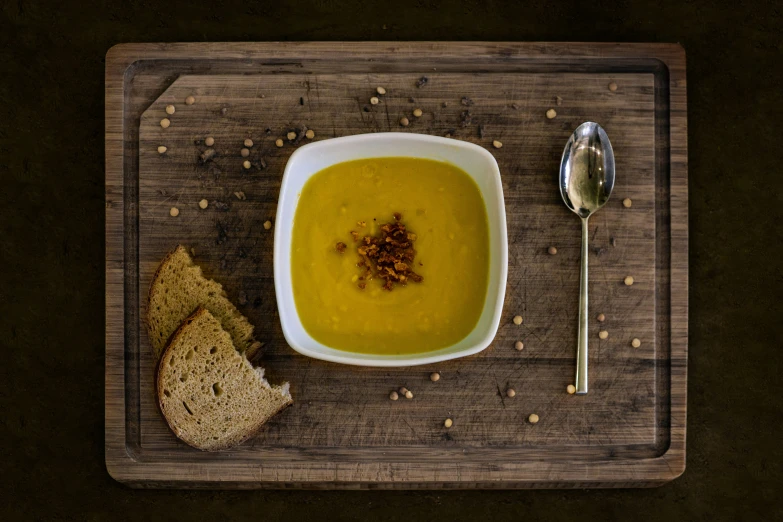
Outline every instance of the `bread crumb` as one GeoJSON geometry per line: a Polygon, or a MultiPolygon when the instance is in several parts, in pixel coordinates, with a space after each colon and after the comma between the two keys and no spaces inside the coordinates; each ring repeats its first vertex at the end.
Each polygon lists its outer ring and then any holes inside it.
{"type": "Polygon", "coordinates": [[[515,344],[515,349],[518,351],[522,351],[524,347],[524,345],[522,341],[517,341],[515,344]]]}
{"type": "Polygon", "coordinates": [[[635,348],[637,348],[641,346],[641,342],[638,338],[634,338],[631,343],[631,345],[635,348]]]}
{"type": "Polygon", "coordinates": [[[518,315],[513,318],[513,323],[516,325],[520,325],[523,323],[523,319],[522,316],[518,315]]]}
{"type": "Polygon", "coordinates": [[[213,137],[207,137],[205,140],[205,145],[210,147],[214,145],[215,141],[213,137]]]}
{"type": "Polygon", "coordinates": [[[284,143],[285,142],[281,139],[277,139],[275,142],[275,144],[278,148],[283,147],[284,143]]]}
{"type": "Polygon", "coordinates": [[[417,118],[421,117],[423,115],[423,111],[419,108],[415,108],[413,112],[413,116],[414,116],[417,118]]]}
{"type": "Polygon", "coordinates": [[[601,330],[598,335],[600,339],[604,340],[608,338],[609,336],[609,335],[608,331],[604,330],[601,330]]]}
{"type": "Polygon", "coordinates": [[[546,111],[546,117],[549,119],[553,119],[557,116],[557,112],[553,109],[550,109],[546,111]]]}
{"type": "Polygon", "coordinates": [[[174,105],[167,105],[165,109],[165,112],[170,115],[174,114],[176,109],[174,105]]]}
{"type": "Polygon", "coordinates": [[[447,418],[444,422],[444,426],[445,428],[449,428],[453,426],[453,422],[451,418],[447,418]]]}
{"type": "Polygon", "coordinates": [[[264,229],[268,230],[272,228],[272,224],[271,221],[267,220],[268,221],[265,221],[263,225],[264,229]]]}
{"type": "Polygon", "coordinates": [[[169,127],[171,123],[171,121],[167,118],[163,118],[160,122],[160,126],[165,129],[169,127]]]}
{"type": "Polygon", "coordinates": [[[379,102],[380,101],[378,97],[373,96],[373,97],[369,98],[371,99],[369,100],[372,105],[377,105],[379,102]]]}
{"type": "Polygon", "coordinates": [[[396,391],[392,391],[389,395],[389,399],[393,401],[394,401],[398,400],[399,396],[397,392],[396,391]]]}
{"type": "Polygon", "coordinates": [[[557,254],[557,248],[553,246],[550,246],[548,249],[548,253],[551,255],[553,255],[557,254]]]}
{"type": "Polygon", "coordinates": [[[566,389],[568,394],[574,394],[576,390],[575,386],[570,384],[569,384],[566,389]]]}
{"type": "Polygon", "coordinates": [[[430,379],[432,382],[436,382],[440,379],[440,375],[438,372],[434,372],[430,374],[430,379]]]}
{"type": "Polygon", "coordinates": [[[536,414],[534,413],[529,415],[528,420],[531,424],[535,424],[539,422],[539,416],[536,414]]]}
{"type": "Polygon", "coordinates": [[[167,151],[167,147],[165,146],[158,146],[157,150],[159,154],[163,154],[167,151]]]}
{"type": "Polygon", "coordinates": [[[634,279],[632,276],[628,276],[624,278],[624,283],[626,286],[630,286],[634,284],[634,279]]]}
{"type": "Polygon", "coordinates": [[[170,216],[175,217],[177,217],[179,214],[179,209],[175,207],[171,207],[170,212],[170,216]]]}
{"type": "Polygon", "coordinates": [[[201,199],[199,203],[199,207],[202,209],[206,209],[208,206],[208,200],[206,199],[201,199]]]}
{"type": "Polygon", "coordinates": [[[376,92],[380,95],[385,95],[386,93],[386,89],[383,87],[380,86],[376,88],[376,92]]]}
{"type": "Polygon", "coordinates": [[[601,313],[599,315],[598,313],[597,320],[600,322],[604,322],[605,320],[605,314],[601,313]]]}
{"type": "Polygon", "coordinates": [[[305,137],[308,139],[313,139],[315,136],[315,134],[313,130],[312,129],[308,129],[305,134],[305,137]]]}
{"type": "Polygon", "coordinates": [[[399,122],[401,126],[407,126],[409,125],[409,121],[407,117],[402,117],[399,122]]]}
{"type": "Polygon", "coordinates": [[[625,198],[622,203],[625,208],[631,208],[632,206],[632,200],[629,198],[625,198]]]}
{"type": "Polygon", "coordinates": [[[250,138],[244,140],[244,145],[249,148],[253,147],[254,143],[250,138]]]}
{"type": "Polygon", "coordinates": [[[617,90],[618,87],[616,83],[614,82],[610,82],[608,85],[608,89],[613,92],[617,90]]]}
{"type": "Polygon", "coordinates": [[[503,144],[498,140],[494,140],[492,143],[493,147],[497,149],[498,149],[502,148],[503,144]]]}
{"type": "Polygon", "coordinates": [[[194,96],[190,95],[185,100],[186,105],[193,105],[195,102],[195,100],[194,96]]]}
{"type": "Polygon", "coordinates": [[[509,388],[508,390],[507,388],[506,395],[510,398],[511,398],[515,397],[516,393],[514,389],[513,388],[509,388]]]}

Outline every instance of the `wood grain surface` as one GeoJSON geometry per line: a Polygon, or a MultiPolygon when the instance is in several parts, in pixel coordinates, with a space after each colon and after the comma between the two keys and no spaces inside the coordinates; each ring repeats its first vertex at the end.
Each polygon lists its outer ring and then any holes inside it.
{"type": "Polygon", "coordinates": [[[658,485],[678,476],[684,469],[687,338],[687,196],[684,53],[679,46],[662,44],[316,43],[308,44],[136,44],[114,47],[107,57],[106,82],[107,329],[106,368],[106,456],[108,471],[118,480],[138,487],[578,487],[658,485]],[[284,135],[305,126],[315,132],[314,140],[370,132],[400,131],[450,136],[482,145],[495,155],[502,174],[509,233],[509,276],[502,322],[493,346],[478,355],[435,365],[396,369],[349,367],[306,358],[287,347],[279,325],[272,275],[273,232],[262,225],[274,217],[283,169],[290,154],[309,139],[292,145],[284,135]],[[257,437],[232,451],[208,455],[185,446],[169,431],[155,406],[152,383],[154,363],[142,321],[149,280],[162,256],[179,243],[189,246],[207,275],[219,281],[266,342],[260,362],[273,382],[288,380],[296,403],[270,422],[257,437]],[[591,219],[590,316],[604,313],[607,321],[590,323],[590,394],[577,397],[565,393],[575,374],[580,220],[563,206],[557,187],[557,171],[563,146],[574,127],[586,120],[601,122],[613,142],[618,178],[610,203],[591,219]],[[243,169],[240,151],[246,138],[254,140],[249,159],[267,167],[243,169]],[[415,392],[414,400],[389,401],[388,393],[403,385],[415,392]],[[214,137],[216,157],[202,165],[206,137],[214,137]],[[388,90],[377,106],[368,102],[379,85],[388,90]],[[533,412],[541,417],[535,426],[525,420],[533,412]],[[510,321],[517,313],[525,318],[520,327],[510,321]],[[441,372],[437,384],[429,381],[431,371],[441,372]],[[517,339],[525,342],[523,352],[513,349],[517,339]],[[446,417],[455,420],[451,429],[442,428],[446,417]],[[628,274],[634,277],[633,287],[622,284],[628,274]],[[609,331],[609,339],[598,340],[600,329],[609,331]],[[421,118],[412,117],[414,107],[424,110],[421,118]],[[623,208],[622,199],[632,198],[632,208],[623,208]]]}

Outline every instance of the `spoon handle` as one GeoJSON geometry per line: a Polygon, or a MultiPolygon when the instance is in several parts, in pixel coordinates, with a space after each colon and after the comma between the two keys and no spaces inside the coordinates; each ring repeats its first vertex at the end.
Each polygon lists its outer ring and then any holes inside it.
{"type": "Polygon", "coordinates": [[[582,218],[582,234],[581,257],[580,282],[578,342],[575,386],[577,394],[583,395],[588,393],[588,283],[589,279],[588,274],[588,241],[589,237],[588,228],[588,218],[582,218]]]}

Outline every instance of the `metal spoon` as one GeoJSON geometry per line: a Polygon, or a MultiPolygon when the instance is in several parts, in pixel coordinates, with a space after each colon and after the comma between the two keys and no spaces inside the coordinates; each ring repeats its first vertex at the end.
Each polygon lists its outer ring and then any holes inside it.
{"type": "Polygon", "coordinates": [[[561,195],[567,207],[581,217],[582,223],[579,318],[576,380],[575,385],[577,394],[587,394],[588,390],[588,261],[588,218],[604,205],[610,197],[615,181],[615,163],[611,144],[603,128],[595,122],[585,122],[576,129],[568,140],[563,153],[560,167],[559,180],[561,195]]]}

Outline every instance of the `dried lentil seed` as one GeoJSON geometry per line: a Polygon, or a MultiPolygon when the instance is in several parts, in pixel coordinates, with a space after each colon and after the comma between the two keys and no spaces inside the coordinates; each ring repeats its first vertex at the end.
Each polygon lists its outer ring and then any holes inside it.
{"type": "Polygon", "coordinates": [[[409,121],[407,117],[402,117],[399,122],[401,126],[407,126],[409,125],[409,121]]]}
{"type": "Polygon", "coordinates": [[[617,90],[617,84],[614,82],[610,82],[608,85],[608,89],[613,92],[617,90]]]}
{"type": "Polygon", "coordinates": [[[206,209],[208,206],[208,200],[206,199],[201,199],[199,203],[199,207],[202,209],[206,209]]]}
{"type": "Polygon", "coordinates": [[[167,147],[165,146],[158,146],[157,150],[159,154],[163,154],[167,151],[167,147]]]}
{"type": "Polygon", "coordinates": [[[520,325],[523,323],[523,319],[522,316],[518,315],[513,318],[513,323],[516,325],[520,325]]]}
{"type": "Polygon", "coordinates": [[[557,112],[553,109],[550,109],[546,111],[546,117],[549,119],[553,119],[557,116],[557,112]]]}
{"type": "Polygon", "coordinates": [[[405,394],[406,399],[413,399],[414,395],[413,394],[409,389],[405,394]]]}
{"type": "Polygon", "coordinates": [[[275,142],[275,144],[278,148],[283,147],[284,143],[285,142],[281,139],[277,139],[275,142]]]}
{"type": "Polygon", "coordinates": [[[535,424],[539,422],[539,416],[536,414],[534,413],[529,415],[528,420],[531,424],[535,424]]]}
{"type": "Polygon", "coordinates": [[[272,224],[271,221],[267,220],[268,221],[265,221],[263,225],[264,229],[268,230],[272,228],[272,224]]]}
{"type": "Polygon", "coordinates": [[[524,345],[522,341],[517,341],[515,344],[515,349],[518,351],[522,351],[524,347],[524,345]]]}
{"type": "Polygon", "coordinates": [[[575,386],[570,384],[569,384],[566,389],[568,394],[574,394],[576,390],[575,386]]]}
{"type": "Polygon", "coordinates": [[[179,214],[179,209],[176,207],[171,207],[170,212],[170,216],[175,217],[177,217],[179,214]]]}
{"type": "Polygon", "coordinates": [[[624,283],[626,286],[630,286],[634,284],[634,278],[631,276],[626,276],[624,279],[624,283]]]}
{"type": "Polygon", "coordinates": [[[625,198],[622,203],[625,208],[631,208],[632,206],[632,200],[629,198],[625,198]]]}
{"type": "Polygon", "coordinates": [[[315,136],[315,134],[313,130],[312,129],[308,129],[305,134],[305,137],[308,139],[313,139],[315,136]]]}
{"type": "Polygon", "coordinates": [[[210,147],[214,145],[215,141],[213,137],[207,137],[205,140],[205,145],[210,147]]]}
{"type": "Polygon", "coordinates": [[[385,95],[386,93],[386,89],[383,87],[380,86],[376,88],[376,92],[380,95],[385,95]]]}
{"type": "Polygon", "coordinates": [[[499,149],[504,145],[498,140],[494,140],[492,143],[493,147],[497,149],[499,149]]]}
{"type": "Polygon", "coordinates": [[[445,428],[449,428],[453,426],[453,421],[451,418],[447,418],[444,422],[444,426],[445,428]]]}
{"type": "Polygon", "coordinates": [[[252,140],[252,139],[249,138],[244,140],[244,145],[249,148],[253,147],[254,143],[252,140]]]}
{"type": "Polygon", "coordinates": [[[603,340],[607,339],[609,336],[609,335],[608,331],[604,330],[603,330],[599,332],[598,337],[603,340]]]}
{"type": "Polygon", "coordinates": [[[414,116],[417,118],[421,117],[423,115],[423,111],[419,108],[415,108],[413,112],[413,116],[414,116]]]}
{"type": "Polygon", "coordinates": [[[379,98],[375,96],[374,96],[372,97],[371,97],[369,101],[370,101],[371,105],[375,105],[379,104],[379,98]]]}
{"type": "Polygon", "coordinates": [[[191,96],[186,97],[185,101],[186,105],[192,105],[195,103],[195,99],[194,96],[190,95],[191,96]]]}
{"type": "Polygon", "coordinates": [[[557,248],[553,246],[550,246],[548,249],[548,253],[551,255],[553,255],[557,254],[557,248]]]}
{"type": "Polygon", "coordinates": [[[509,388],[508,390],[507,388],[506,395],[510,398],[511,398],[515,397],[516,393],[514,389],[513,388],[509,388]]]}
{"type": "Polygon", "coordinates": [[[631,343],[631,345],[635,348],[637,348],[641,346],[641,342],[638,338],[634,338],[631,343]]]}
{"type": "Polygon", "coordinates": [[[397,392],[393,391],[389,394],[389,396],[390,400],[394,401],[398,400],[399,396],[397,392]]]}
{"type": "Polygon", "coordinates": [[[240,152],[241,156],[244,157],[248,157],[250,154],[250,152],[248,148],[242,148],[240,152]]]}
{"type": "Polygon", "coordinates": [[[297,136],[296,132],[295,132],[292,131],[287,133],[287,139],[291,141],[292,141],[297,138],[295,137],[297,136]]]}
{"type": "Polygon", "coordinates": [[[432,382],[436,382],[440,379],[440,375],[438,372],[434,372],[430,374],[430,379],[432,382]]]}
{"type": "Polygon", "coordinates": [[[243,163],[243,167],[246,169],[250,169],[252,165],[250,161],[249,160],[245,160],[243,163]]]}
{"type": "Polygon", "coordinates": [[[605,314],[601,313],[597,316],[597,320],[600,322],[604,322],[605,320],[605,314]]]}
{"type": "Polygon", "coordinates": [[[174,105],[167,105],[165,109],[165,112],[170,115],[174,114],[176,109],[174,105]]]}
{"type": "Polygon", "coordinates": [[[163,118],[160,122],[160,126],[165,129],[169,127],[171,123],[171,121],[167,118],[163,118]]]}

